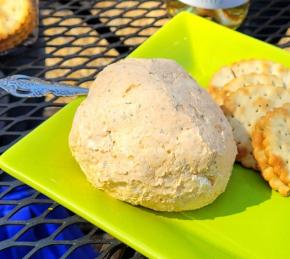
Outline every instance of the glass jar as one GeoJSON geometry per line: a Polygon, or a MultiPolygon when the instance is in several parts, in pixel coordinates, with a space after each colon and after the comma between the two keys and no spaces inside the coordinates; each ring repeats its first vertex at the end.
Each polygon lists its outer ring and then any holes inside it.
{"type": "Polygon", "coordinates": [[[249,0],[166,0],[166,4],[168,12],[172,17],[180,11],[189,11],[200,16],[205,17],[230,28],[235,29],[239,27],[246,17],[248,12],[249,6],[249,0]]]}

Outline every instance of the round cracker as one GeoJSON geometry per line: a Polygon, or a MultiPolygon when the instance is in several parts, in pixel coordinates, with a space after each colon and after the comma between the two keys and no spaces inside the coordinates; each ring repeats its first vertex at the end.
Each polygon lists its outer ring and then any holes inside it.
{"type": "Polygon", "coordinates": [[[249,60],[244,60],[240,61],[228,66],[223,67],[218,71],[214,75],[209,85],[208,90],[212,96],[217,102],[220,106],[223,103],[224,95],[223,87],[234,79],[244,75],[255,73],[256,74],[274,75],[282,79],[284,85],[288,85],[290,88],[290,70],[285,67],[281,64],[270,61],[264,60],[258,60],[253,59],[249,60]]]}
{"type": "Polygon", "coordinates": [[[256,86],[250,86],[238,89],[238,90],[228,95],[225,99],[224,105],[222,107],[225,114],[233,129],[233,133],[238,147],[238,154],[236,160],[241,162],[246,167],[258,170],[258,166],[252,152],[251,137],[252,132],[257,121],[269,111],[274,108],[279,107],[290,101],[290,90],[280,87],[276,87],[265,85],[258,85],[256,86]]]}
{"type": "MultiPolygon", "coordinates": [[[[285,110],[284,108],[277,108],[273,111],[268,113],[264,116],[258,120],[256,124],[252,133],[252,140],[253,152],[255,159],[256,159],[262,175],[265,180],[269,182],[270,187],[274,190],[278,191],[282,196],[288,196],[290,192],[289,183],[288,184],[284,182],[280,179],[280,172],[277,168],[277,164],[273,164],[273,159],[274,151],[272,147],[275,143],[271,143],[268,139],[272,134],[267,133],[268,131],[273,132],[271,122],[275,122],[276,118],[280,115],[282,109],[283,114],[285,110]],[[272,157],[272,159],[269,158],[272,157]]],[[[290,111],[290,105],[287,103],[288,109],[288,114],[290,111]]],[[[277,129],[277,124],[274,125],[275,129],[277,129]]],[[[288,134],[290,133],[288,127],[288,134]]],[[[285,131],[287,132],[287,128],[285,131]]],[[[277,141],[276,145],[278,145],[277,141]]]]}
{"type": "MultiPolygon", "coordinates": [[[[270,85],[276,87],[286,87],[282,80],[278,76],[267,74],[263,74],[249,73],[251,74],[246,74],[239,77],[237,77],[233,79],[223,87],[223,96],[221,96],[222,101],[222,103],[226,95],[239,89],[240,88],[249,86],[254,85],[270,85]]],[[[290,84],[289,87],[290,89],[290,84]]]]}
{"type": "Polygon", "coordinates": [[[222,68],[214,75],[208,88],[208,91],[217,103],[220,105],[223,103],[223,95],[224,97],[223,89],[224,85],[225,85],[235,78],[235,76],[230,66],[227,66],[222,68]]]}
{"type": "Polygon", "coordinates": [[[233,64],[231,68],[236,77],[243,76],[241,75],[253,73],[262,74],[266,74],[275,75],[282,79],[284,85],[290,88],[290,70],[281,64],[270,61],[264,60],[247,60],[249,61],[244,61],[238,62],[233,64]]]}

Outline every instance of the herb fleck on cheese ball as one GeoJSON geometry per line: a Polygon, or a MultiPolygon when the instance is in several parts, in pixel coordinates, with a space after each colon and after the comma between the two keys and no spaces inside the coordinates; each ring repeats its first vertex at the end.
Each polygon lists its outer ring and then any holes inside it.
{"type": "Polygon", "coordinates": [[[213,202],[225,189],[229,180],[236,154],[236,146],[234,142],[231,128],[219,107],[214,102],[206,91],[200,88],[194,80],[174,61],[163,59],[125,59],[109,66],[100,73],[91,87],[88,95],[76,112],[69,138],[69,144],[73,155],[88,179],[95,187],[104,191],[117,199],[156,210],[161,211],[180,211],[197,209],[213,202]]]}

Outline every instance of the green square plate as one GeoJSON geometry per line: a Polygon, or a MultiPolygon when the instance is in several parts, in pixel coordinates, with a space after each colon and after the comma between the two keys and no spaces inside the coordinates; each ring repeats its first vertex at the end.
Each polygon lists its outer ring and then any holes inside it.
{"type": "MultiPolygon", "coordinates": [[[[276,192],[271,192],[267,185],[256,172],[244,169],[236,165],[227,190],[212,204],[200,210],[182,213],[160,213],[134,206],[112,199],[104,193],[93,188],[86,180],[83,174],[71,155],[68,146],[68,137],[74,113],[82,99],[81,98],[71,103],[24,138],[1,156],[0,161],[1,167],[12,175],[50,197],[139,251],[148,257],[157,258],[175,258],[179,259],[200,258],[289,258],[288,241],[290,230],[290,199],[281,197],[276,192]]],[[[172,20],[129,56],[134,57],[164,57],[174,59],[186,69],[202,86],[206,86],[214,71],[226,64],[245,58],[264,58],[280,62],[289,67],[290,63],[290,54],[275,47],[230,30],[188,13],[182,13],[172,20]]]]}

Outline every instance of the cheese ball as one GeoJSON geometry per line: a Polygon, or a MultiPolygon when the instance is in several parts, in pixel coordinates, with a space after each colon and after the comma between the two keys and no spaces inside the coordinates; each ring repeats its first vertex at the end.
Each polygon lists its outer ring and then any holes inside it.
{"type": "Polygon", "coordinates": [[[206,91],[198,86],[196,82],[175,61],[164,59],[133,59],[127,58],[109,66],[99,73],[91,87],[87,97],[78,108],[75,116],[69,138],[69,144],[73,155],[88,179],[95,187],[107,193],[117,199],[159,211],[180,211],[197,209],[213,202],[225,189],[229,180],[236,154],[236,147],[230,126],[222,112],[206,91]]]}

